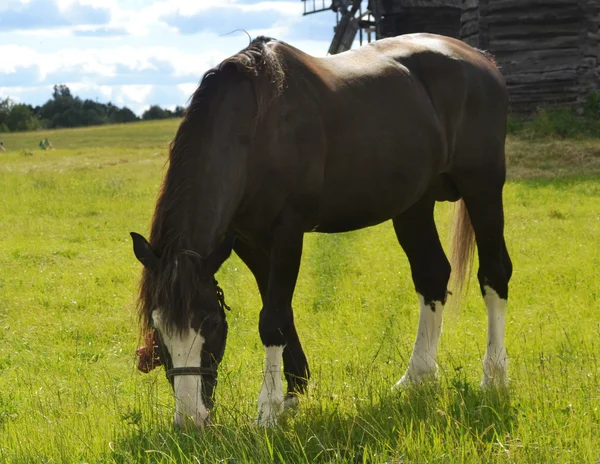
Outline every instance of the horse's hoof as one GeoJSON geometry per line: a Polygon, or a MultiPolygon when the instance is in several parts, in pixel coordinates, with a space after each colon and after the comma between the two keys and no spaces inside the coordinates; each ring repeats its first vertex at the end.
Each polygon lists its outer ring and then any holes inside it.
{"type": "Polygon", "coordinates": [[[420,385],[425,383],[434,382],[437,380],[437,370],[425,372],[419,374],[412,372],[407,371],[401,379],[392,387],[392,391],[399,391],[408,388],[412,386],[420,385]]]}
{"type": "Polygon", "coordinates": [[[283,409],[296,409],[300,403],[300,401],[297,396],[293,395],[287,395],[283,401],[283,409]]]}
{"type": "Polygon", "coordinates": [[[257,423],[259,426],[268,428],[276,426],[279,418],[283,412],[284,408],[284,403],[283,399],[279,400],[271,399],[271,400],[262,402],[260,403],[258,416],[257,423]]]}
{"type": "Polygon", "coordinates": [[[278,416],[276,415],[261,414],[257,417],[256,422],[259,427],[266,428],[272,428],[278,425],[278,416]]]}
{"type": "Polygon", "coordinates": [[[484,375],[482,380],[480,384],[480,389],[485,390],[503,390],[507,388],[508,382],[506,377],[497,378],[489,377],[484,375]]]}
{"type": "Polygon", "coordinates": [[[284,410],[292,409],[296,409],[299,405],[299,399],[297,396],[293,395],[286,395],[286,396],[284,400],[284,410]]]}
{"type": "Polygon", "coordinates": [[[406,373],[392,388],[392,391],[400,391],[414,385],[414,383],[406,373]]]}

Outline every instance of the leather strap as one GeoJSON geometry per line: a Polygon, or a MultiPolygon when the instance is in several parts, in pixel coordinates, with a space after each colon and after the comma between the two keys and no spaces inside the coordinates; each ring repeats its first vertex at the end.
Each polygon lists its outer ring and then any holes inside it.
{"type": "Polygon", "coordinates": [[[214,370],[206,368],[198,367],[177,367],[168,370],[166,375],[169,378],[177,376],[189,376],[193,375],[197,376],[204,375],[214,375],[214,370]]]}

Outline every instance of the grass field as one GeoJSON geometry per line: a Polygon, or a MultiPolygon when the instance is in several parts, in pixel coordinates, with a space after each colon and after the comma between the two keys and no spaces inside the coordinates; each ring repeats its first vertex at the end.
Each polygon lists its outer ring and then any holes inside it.
{"type": "MultiPolygon", "coordinates": [[[[510,138],[508,148],[510,179],[505,190],[507,240],[514,264],[507,324],[510,387],[506,395],[478,390],[486,333],[485,309],[474,276],[462,307],[446,311],[440,351],[440,376],[438,384],[393,394],[389,389],[404,373],[414,342],[418,310],[407,261],[396,241],[390,224],[341,235],[308,234],[294,303],[297,324],[313,373],[310,391],[294,414],[288,414],[274,431],[259,429],[254,424],[264,356],[257,330],[260,303],[253,277],[234,255],[217,275],[232,311],[228,314],[230,334],[220,376],[213,427],[193,434],[176,431],[171,427],[173,399],[162,368],[144,376],[135,369],[135,349],[138,343],[134,306],[140,267],[131,250],[129,230],[147,233],[159,183],[164,172],[168,144],[178,122],[163,122],[47,132],[57,151],[43,152],[35,147],[43,134],[2,134],[9,153],[0,153],[0,462],[119,462],[293,463],[310,462],[395,463],[432,462],[600,463],[600,141],[510,138]]],[[[442,239],[447,243],[452,205],[440,204],[436,211],[442,239]]]]}

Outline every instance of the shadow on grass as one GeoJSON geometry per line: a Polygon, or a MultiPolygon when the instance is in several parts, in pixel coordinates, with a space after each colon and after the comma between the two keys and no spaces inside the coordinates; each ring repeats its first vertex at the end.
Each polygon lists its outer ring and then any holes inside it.
{"type": "Polygon", "coordinates": [[[482,459],[498,441],[503,442],[516,425],[517,415],[506,392],[494,390],[483,391],[462,380],[454,380],[447,386],[429,385],[393,393],[381,391],[349,408],[327,398],[309,398],[306,405],[297,411],[287,412],[281,420],[278,428],[265,430],[250,423],[233,427],[216,424],[204,430],[187,433],[175,430],[166,425],[130,430],[115,441],[110,460],[114,462],[220,462],[227,463],[256,462],[282,463],[315,462],[424,462],[457,446],[470,449],[482,459]]]}

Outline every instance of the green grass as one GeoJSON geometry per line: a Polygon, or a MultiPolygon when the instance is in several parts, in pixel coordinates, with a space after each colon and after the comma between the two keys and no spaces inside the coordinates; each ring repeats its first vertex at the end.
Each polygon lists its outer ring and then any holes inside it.
{"type": "MultiPolygon", "coordinates": [[[[505,190],[507,241],[515,267],[511,288],[506,338],[511,383],[507,395],[478,390],[486,333],[485,309],[474,278],[461,309],[446,311],[439,358],[440,378],[437,384],[392,395],[390,388],[404,372],[414,341],[418,311],[407,260],[397,243],[390,224],[341,235],[308,234],[294,303],[297,325],[314,374],[309,392],[296,411],[285,416],[276,430],[262,430],[254,425],[264,355],[257,331],[259,296],[252,276],[235,255],[225,264],[218,277],[232,310],[228,315],[230,335],[220,374],[213,428],[187,434],[171,428],[173,399],[162,369],[144,376],[135,369],[135,349],[139,341],[133,308],[140,266],[132,254],[129,230],[147,233],[159,183],[164,172],[168,144],[178,121],[47,132],[57,151],[43,152],[35,148],[42,134],[8,134],[2,138],[12,153],[0,153],[0,462],[231,462],[350,462],[355,463],[470,462],[600,462],[600,334],[598,270],[600,266],[600,141],[511,138],[508,145],[510,179],[505,190]]],[[[436,210],[441,235],[446,245],[452,205],[442,204],[436,210]]]]}
{"type": "Polygon", "coordinates": [[[562,139],[571,138],[600,138],[600,94],[592,91],[588,96],[583,106],[579,111],[566,107],[551,107],[547,108],[541,107],[532,115],[510,115],[508,119],[508,132],[523,139],[536,140],[549,137],[562,139]]]}
{"type": "Polygon", "coordinates": [[[508,130],[513,135],[517,135],[522,138],[535,139],[542,137],[554,137],[562,139],[569,138],[579,138],[600,137],[600,114],[597,110],[593,114],[577,115],[573,110],[566,108],[556,108],[554,109],[541,109],[532,118],[525,118],[514,116],[509,118],[508,130]]]}

